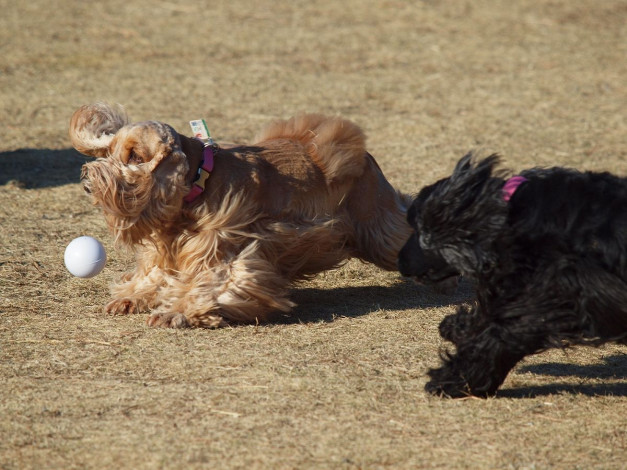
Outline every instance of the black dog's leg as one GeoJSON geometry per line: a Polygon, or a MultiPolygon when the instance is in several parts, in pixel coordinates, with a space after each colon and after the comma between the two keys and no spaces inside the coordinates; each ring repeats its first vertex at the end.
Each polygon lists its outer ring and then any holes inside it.
{"type": "MultiPolygon", "coordinates": [[[[454,397],[462,397],[470,395],[485,397],[494,394],[505,379],[512,368],[524,357],[537,352],[547,346],[548,335],[545,319],[549,316],[536,313],[541,311],[539,306],[529,306],[525,302],[500,307],[497,315],[490,313],[487,303],[477,304],[471,308],[460,307],[457,314],[445,318],[440,325],[440,331],[443,337],[456,345],[456,353],[445,353],[442,357],[443,364],[440,368],[432,369],[428,372],[430,379],[425,388],[429,393],[454,397]]],[[[563,310],[559,313],[553,311],[553,315],[572,321],[572,314],[563,310]]]]}
{"type": "Polygon", "coordinates": [[[553,291],[547,291],[544,284],[537,290],[518,300],[496,307],[490,299],[482,299],[472,308],[459,307],[457,314],[445,318],[439,327],[442,337],[454,343],[457,350],[455,354],[444,354],[442,367],[429,371],[430,380],[425,389],[431,393],[453,397],[493,395],[515,365],[524,357],[552,347],[558,347],[588,341],[592,344],[599,344],[611,340],[621,342],[626,337],[627,323],[625,312],[627,297],[622,280],[597,267],[594,263],[581,261],[569,270],[563,269],[545,284],[553,287],[553,291]]]}
{"type": "Polygon", "coordinates": [[[456,345],[464,341],[467,336],[469,336],[474,317],[475,317],[475,307],[459,306],[457,312],[451,315],[447,315],[441,322],[439,326],[439,331],[442,338],[451,342],[456,345]]]}
{"type": "Polygon", "coordinates": [[[447,353],[442,357],[443,363],[442,367],[430,370],[428,374],[431,380],[425,386],[426,391],[433,394],[455,398],[470,396],[486,397],[494,394],[505,379],[510,371],[526,354],[523,350],[516,348],[500,339],[499,327],[492,325],[470,340],[466,340],[457,344],[457,350],[455,354],[447,353]]]}

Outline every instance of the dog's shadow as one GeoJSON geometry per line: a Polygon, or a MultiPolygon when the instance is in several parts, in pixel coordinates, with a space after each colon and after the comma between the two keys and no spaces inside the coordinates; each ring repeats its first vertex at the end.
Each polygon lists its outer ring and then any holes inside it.
{"type": "Polygon", "coordinates": [[[26,148],[13,151],[0,152],[0,185],[13,184],[20,187],[31,189],[54,187],[79,182],[82,165],[91,159],[70,148],[58,150],[48,149],[31,149],[26,148]]]}
{"type": "Polygon", "coordinates": [[[293,288],[290,297],[297,305],[289,314],[276,319],[276,323],[287,324],[317,322],[330,322],[339,317],[355,318],[380,310],[401,310],[440,307],[459,304],[472,299],[474,294],[472,286],[467,282],[462,280],[454,293],[449,295],[436,293],[428,287],[418,286],[410,280],[401,279],[389,286],[356,286],[332,288],[293,288]]]}
{"type": "Polygon", "coordinates": [[[522,366],[519,371],[555,377],[577,377],[582,380],[577,384],[557,384],[509,389],[503,389],[498,392],[498,396],[506,398],[530,398],[563,393],[579,394],[589,396],[610,396],[627,397],[627,354],[616,354],[603,359],[602,363],[587,365],[552,363],[522,366]],[[606,384],[590,383],[585,382],[593,379],[617,380],[621,381],[606,384]]]}

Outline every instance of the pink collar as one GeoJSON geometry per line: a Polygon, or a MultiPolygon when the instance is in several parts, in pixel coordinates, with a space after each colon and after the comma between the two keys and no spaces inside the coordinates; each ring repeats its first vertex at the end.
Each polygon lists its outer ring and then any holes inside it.
{"type": "Polygon", "coordinates": [[[192,202],[204,191],[206,183],[214,166],[214,152],[212,146],[205,144],[203,152],[203,161],[199,167],[191,189],[188,194],[184,197],[184,201],[188,203],[192,202]]]}
{"type": "Polygon", "coordinates": [[[513,176],[506,181],[502,189],[503,199],[507,202],[509,201],[519,186],[524,182],[528,181],[525,177],[521,176],[513,176]]]}

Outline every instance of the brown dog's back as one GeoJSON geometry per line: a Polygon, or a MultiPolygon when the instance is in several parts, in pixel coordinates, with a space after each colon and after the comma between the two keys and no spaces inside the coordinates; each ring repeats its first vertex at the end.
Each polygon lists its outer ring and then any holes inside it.
{"type": "Polygon", "coordinates": [[[397,253],[410,235],[411,227],[406,223],[405,216],[411,198],[396,191],[386,179],[376,161],[366,150],[364,134],[358,126],[347,120],[310,114],[298,116],[286,121],[279,121],[270,125],[259,135],[260,145],[273,150],[266,152],[268,160],[302,184],[311,183],[311,187],[298,195],[302,198],[302,204],[295,204],[302,210],[307,208],[315,215],[325,214],[337,218],[350,227],[353,234],[349,241],[354,256],[373,263],[385,269],[395,270],[397,253]],[[318,177],[323,177],[327,185],[319,185],[318,177]],[[317,201],[325,206],[311,207],[317,201]],[[311,197],[322,190],[321,197],[311,197]],[[293,146],[301,145],[300,151],[293,146]],[[286,151],[278,151],[280,147],[286,151]]]}

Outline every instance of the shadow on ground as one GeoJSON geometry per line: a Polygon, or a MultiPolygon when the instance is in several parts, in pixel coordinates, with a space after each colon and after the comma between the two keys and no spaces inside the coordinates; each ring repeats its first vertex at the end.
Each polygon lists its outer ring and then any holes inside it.
{"type": "Polygon", "coordinates": [[[556,377],[576,377],[581,379],[580,384],[554,384],[542,386],[526,387],[511,389],[505,389],[498,392],[498,397],[513,398],[530,398],[563,393],[578,394],[590,396],[604,395],[609,396],[627,396],[627,354],[617,354],[604,358],[602,363],[586,365],[555,363],[540,364],[524,366],[519,369],[520,373],[530,372],[535,374],[556,377]],[[618,380],[622,382],[612,382],[605,384],[585,383],[593,379],[610,380],[618,380]]]}
{"type": "Polygon", "coordinates": [[[48,149],[19,149],[14,151],[0,152],[0,185],[12,184],[29,189],[47,188],[80,182],[81,166],[91,159],[82,155],[73,149],[52,150],[48,149]]]}
{"type": "Polygon", "coordinates": [[[427,287],[418,286],[411,281],[400,279],[397,283],[390,286],[355,286],[326,289],[310,288],[293,289],[290,297],[297,305],[289,315],[277,319],[277,323],[289,324],[322,321],[329,322],[338,317],[348,317],[352,318],[362,316],[378,310],[399,310],[433,308],[459,304],[468,301],[473,298],[473,289],[469,283],[462,281],[455,292],[450,295],[439,294],[427,287]]]}

